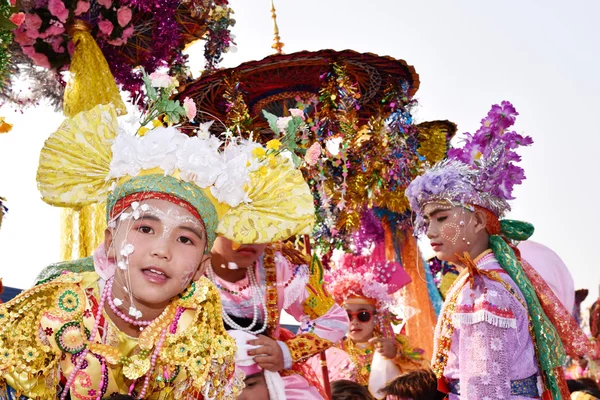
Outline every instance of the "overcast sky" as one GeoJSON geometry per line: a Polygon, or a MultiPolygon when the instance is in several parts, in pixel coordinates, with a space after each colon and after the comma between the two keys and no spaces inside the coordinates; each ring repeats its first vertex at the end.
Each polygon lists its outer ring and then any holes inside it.
{"type": "MultiPolygon", "coordinates": [[[[422,82],[416,96],[420,104],[415,115],[418,122],[437,119],[449,119],[458,124],[459,132],[474,131],[492,103],[510,99],[520,113],[515,126],[518,131],[533,137],[535,144],[521,151],[528,180],[517,189],[511,217],[530,221],[537,227],[533,239],[550,247],[560,255],[572,272],[577,288],[586,287],[592,290],[591,298],[597,297],[600,271],[593,253],[599,244],[595,238],[600,220],[597,209],[600,136],[600,124],[596,121],[600,108],[599,47],[600,29],[595,19],[600,13],[600,1],[499,1],[431,1],[373,0],[369,2],[349,0],[277,0],[276,4],[281,37],[287,53],[303,50],[350,49],[403,59],[416,68],[422,82]]],[[[0,230],[0,275],[7,286],[28,287],[39,270],[59,257],[59,211],[41,202],[36,188],[35,173],[39,151],[45,139],[62,119],[45,107],[19,114],[4,108],[1,113],[16,125],[13,131],[0,136],[0,196],[7,197],[10,210],[0,230]]],[[[233,30],[237,43],[237,52],[226,54],[223,66],[230,67],[271,54],[272,32],[269,0],[230,0],[237,22],[233,30]]],[[[192,66],[198,71],[203,63],[201,45],[192,48],[192,66]]]]}

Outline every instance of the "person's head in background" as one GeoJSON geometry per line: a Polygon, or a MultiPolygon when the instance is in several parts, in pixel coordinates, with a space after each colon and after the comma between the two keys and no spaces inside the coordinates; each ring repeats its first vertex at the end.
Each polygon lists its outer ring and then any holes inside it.
{"type": "Polygon", "coordinates": [[[267,384],[265,379],[264,372],[259,372],[246,376],[244,382],[245,386],[242,392],[238,397],[237,400],[270,400],[270,398],[267,384]]]}
{"type": "Polygon", "coordinates": [[[437,380],[433,371],[426,369],[422,369],[409,372],[401,375],[392,381],[379,392],[386,395],[386,399],[391,400],[435,400],[442,399],[443,395],[437,391],[437,380]]]}
{"type": "Polygon", "coordinates": [[[355,382],[348,380],[338,380],[332,382],[331,385],[332,400],[375,400],[373,396],[369,393],[368,389],[355,382]]]}

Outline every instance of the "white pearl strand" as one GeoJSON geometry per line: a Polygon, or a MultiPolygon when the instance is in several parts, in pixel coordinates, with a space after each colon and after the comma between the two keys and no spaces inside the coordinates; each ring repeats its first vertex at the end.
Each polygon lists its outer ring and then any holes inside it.
{"type": "MultiPolygon", "coordinates": [[[[257,325],[259,315],[264,312],[266,318],[266,301],[263,297],[258,283],[254,273],[254,268],[253,267],[248,268],[247,272],[251,294],[253,309],[253,316],[252,323],[247,327],[242,327],[233,321],[225,311],[222,315],[224,321],[232,328],[257,335],[265,331],[267,326],[266,321],[261,328],[255,331],[251,330],[257,325]],[[258,305],[262,306],[260,311],[258,305]]],[[[207,269],[207,274],[210,280],[216,285],[216,277],[211,265],[207,269]]]]}

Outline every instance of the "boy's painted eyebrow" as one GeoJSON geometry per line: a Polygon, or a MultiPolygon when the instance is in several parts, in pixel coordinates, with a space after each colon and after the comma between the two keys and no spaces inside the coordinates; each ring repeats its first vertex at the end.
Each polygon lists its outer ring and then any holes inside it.
{"type": "MultiPolygon", "coordinates": [[[[189,231],[196,235],[198,238],[202,239],[205,237],[203,233],[203,231],[201,231],[193,227],[185,225],[179,225],[178,228],[189,231]]],[[[157,216],[150,214],[146,214],[141,216],[139,220],[149,220],[157,222],[162,222],[162,220],[157,216]]]]}
{"type": "Polygon", "coordinates": [[[446,209],[442,208],[437,208],[435,209],[429,213],[423,216],[424,219],[429,219],[433,217],[437,214],[444,211],[448,211],[446,209]]]}

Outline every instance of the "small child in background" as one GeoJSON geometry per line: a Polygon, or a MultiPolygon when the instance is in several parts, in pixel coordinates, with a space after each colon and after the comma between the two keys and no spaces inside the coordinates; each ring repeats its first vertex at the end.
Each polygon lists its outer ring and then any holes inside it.
{"type": "Polygon", "coordinates": [[[387,400],[440,400],[444,398],[443,394],[437,391],[437,378],[431,369],[421,369],[408,372],[399,376],[382,389],[381,392],[385,394],[387,400]]]}
{"type": "Polygon", "coordinates": [[[331,383],[332,400],[375,400],[366,387],[362,386],[358,383],[348,380],[338,380],[331,383]]]}

